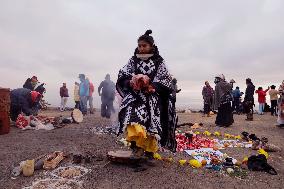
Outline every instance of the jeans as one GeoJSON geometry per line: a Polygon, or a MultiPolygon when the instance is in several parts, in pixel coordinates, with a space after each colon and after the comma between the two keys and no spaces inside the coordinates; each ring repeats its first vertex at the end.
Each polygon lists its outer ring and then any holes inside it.
{"type": "Polygon", "coordinates": [[[93,110],[93,97],[92,96],[88,96],[87,99],[88,103],[89,102],[90,111],[92,114],[93,110]]]}
{"type": "Polygon", "coordinates": [[[265,103],[259,103],[259,114],[263,114],[265,103]]]}
{"type": "Polygon", "coordinates": [[[61,103],[60,110],[63,111],[65,110],[68,98],[69,97],[61,97],[61,103]]]}
{"type": "Polygon", "coordinates": [[[80,110],[85,116],[87,113],[87,96],[80,96],[80,110]]]}

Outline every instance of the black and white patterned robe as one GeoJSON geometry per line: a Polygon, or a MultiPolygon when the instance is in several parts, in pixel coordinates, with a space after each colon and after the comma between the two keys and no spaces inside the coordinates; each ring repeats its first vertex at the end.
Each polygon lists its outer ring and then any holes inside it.
{"type": "Polygon", "coordinates": [[[170,86],[172,78],[167,69],[162,58],[158,55],[143,61],[135,56],[132,57],[127,64],[119,72],[117,84],[117,89],[123,99],[120,107],[119,116],[119,133],[124,132],[129,124],[137,123],[145,127],[148,132],[156,135],[158,139],[162,139],[163,143],[162,146],[166,146],[174,151],[175,149],[175,143],[174,134],[176,123],[176,116],[172,102],[170,98],[171,89],[170,86]],[[134,74],[143,74],[148,76],[156,91],[155,93],[147,94],[141,91],[136,92],[129,86],[129,82],[134,74]],[[168,139],[171,134],[171,140],[168,139]]]}

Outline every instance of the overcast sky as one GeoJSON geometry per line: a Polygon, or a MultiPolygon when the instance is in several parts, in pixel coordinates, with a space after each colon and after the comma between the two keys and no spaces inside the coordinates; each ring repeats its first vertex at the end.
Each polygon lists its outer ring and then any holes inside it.
{"type": "MultiPolygon", "coordinates": [[[[137,38],[148,29],[152,29],[154,39],[170,71],[178,80],[178,84],[182,91],[178,97],[178,104],[196,108],[202,106],[201,90],[205,80],[209,80],[213,84],[214,76],[223,73],[228,80],[234,78],[243,91],[245,84],[245,78],[251,77],[257,87],[274,84],[278,86],[283,79],[284,51],[284,0],[187,0],[183,1],[161,0],[120,0],[40,0],[0,0],[0,87],[18,88],[22,86],[27,77],[37,74],[39,81],[47,83],[47,90],[46,99],[54,105],[58,105],[60,101],[59,89],[63,81],[67,83],[71,97],[68,104],[73,106],[73,84],[77,79],[79,73],[85,73],[96,86],[103,80],[106,73],[110,73],[113,80],[116,81],[118,71],[125,64],[132,55],[137,44],[137,38]]],[[[95,102],[97,108],[100,100],[96,93],[95,102]]]]}

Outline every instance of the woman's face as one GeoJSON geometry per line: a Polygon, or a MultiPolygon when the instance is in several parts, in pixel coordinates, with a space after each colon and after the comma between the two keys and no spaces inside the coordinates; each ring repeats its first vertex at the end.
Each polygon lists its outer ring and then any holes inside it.
{"type": "Polygon", "coordinates": [[[144,41],[138,41],[138,48],[139,54],[147,54],[151,53],[152,49],[152,46],[148,43],[144,41]]]}

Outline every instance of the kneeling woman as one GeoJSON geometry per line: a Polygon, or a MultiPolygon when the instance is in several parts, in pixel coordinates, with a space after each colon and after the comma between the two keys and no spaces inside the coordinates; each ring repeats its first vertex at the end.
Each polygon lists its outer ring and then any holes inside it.
{"type": "Polygon", "coordinates": [[[138,42],[138,46],[135,50],[134,56],[129,61],[119,72],[117,84],[117,90],[123,98],[120,108],[119,115],[119,133],[125,132],[126,136],[126,140],[131,142],[131,147],[135,156],[141,156],[145,153],[147,155],[151,155],[158,150],[159,144],[175,152],[176,147],[175,136],[176,116],[171,95],[171,90],[170,85],[172,79],[164,63],[163,59],[159,54],[158,48],[154,43],[154,38],[149,35],[153,32],[151,30],[147,30],[145,34],[139,37],[138,42]]]}

